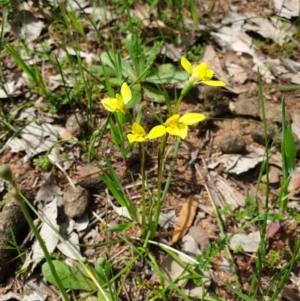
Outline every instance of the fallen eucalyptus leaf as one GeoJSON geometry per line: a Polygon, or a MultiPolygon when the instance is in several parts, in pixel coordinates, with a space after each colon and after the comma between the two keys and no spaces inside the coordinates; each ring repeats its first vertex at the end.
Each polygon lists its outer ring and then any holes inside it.
{"type": "Polygon", "coordinates": [[[175,226],[173,235],[172,240],[172,244],[176,243],[181,237],[186,234],[192,224],[193,221],[195,217],[196,212],[198,205],[198,200],[193,197],[189,197],[189,199],[184,203],[182,207],[178,218],[175,226]]]}

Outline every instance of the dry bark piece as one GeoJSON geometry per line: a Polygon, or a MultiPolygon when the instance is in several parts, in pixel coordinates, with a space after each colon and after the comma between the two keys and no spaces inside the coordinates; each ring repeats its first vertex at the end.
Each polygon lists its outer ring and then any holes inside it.
{"type": "Polygon", "coordinates": [[[192,196],[183,204],[178,219],[175,226],[173,235],[172,240],[172,244],[176,243],[179,239],[185,235],[189,229],[195,217],[196,212],[198,205],[198,200],[192,196]]]}
{"type": "Polygon", "coordinates": [[[78,217],[82,216],[86,210],[86,209],[88,205],[89,198],[89,194],[87,190],[79,186],[77,186],[66,191],[63,196],[64,211],[66,215],[67,216],[71,218],[78,217]]]}
{"type": "Polygon", "coordinates": [[[26,230],[26,221],[24,217],[17,201],[13,196],[9,195],[6,199],[5,205],[3,209],[0,213],[0,283],[4,283],[8,279],[9,275],[15,270],[12,267],[14,264],[13,258],[18,255],[13,250],[5,249],[13,239],[12,232],[18,242],[21,236],[25,234],[23,231],[26,230]]]}

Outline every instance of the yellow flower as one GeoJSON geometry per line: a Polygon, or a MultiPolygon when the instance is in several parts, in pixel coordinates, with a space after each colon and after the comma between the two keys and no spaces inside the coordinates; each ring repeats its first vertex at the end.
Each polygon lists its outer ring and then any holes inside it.
{"type": "Polygon", "coordinates": [[[174,136],[177,136],[181,138],[181,139],[185,139],[187,135],[188,131],[188,127],[189,125],[193,125],[199,122],[204,120],[206,118],[203,114],[197,113],[188,113],[181,116],[178,114],[176,114],[167,119],[164,125],[166,128],[166,132],[174,136]]]}
{"type": "Polygon", "coordinates": [[[127,135],[127,137],[130,143],[137,142],[144,142],[145,140],[146,133],[143,127],[136,123],[133,123],[131,133],[127,135]]]}
{"type": "Polygon", "coordinates": [[[166,130],[165,126],[161,125],[159,125],[154,127],[150,130],[150,132],[146,135],[146,139],[152,140],[160,137],[166,134],[166,130]]]}
{"type": "Polygon", "coordinates": [[[137,142],[143,142],[147,139],[152,140],[158,138],[162,136],[166,133],[166,129],[165,126],[161,125],[156,126],[150,130],[150,131],[147,135],[143,127],[136,123],[133,123],[131,133],[127,135],[127,137],[130,143],[137,142]]]}
{"type": "Polygon", "coordinates": [[[214,74],[214,71],[210,69],[209,68],[207,64],[208,63],[203,62],[194,68],[192,66],[190,62],[184,57],[182,57],[181,60],[181,64],[184,69],[189,73],[190,77],[189,81],[193,84],[201,83],[212,86],[223,86],[227,85],[224,82],[216,80],[211,80],[214,74]]]}
{"type": "Polygon", "coordinates": [[[112,112],[120,112],[124,114],[125,114],[127,109],[126,106],[131,99],[132,98],[132,94],[130,89],[127,83],[123,83],[121,87],[121,95],[117,93],[115,98],[110,98],[110,97],[102,99],[101,102],[107,111],[112,112]]]}

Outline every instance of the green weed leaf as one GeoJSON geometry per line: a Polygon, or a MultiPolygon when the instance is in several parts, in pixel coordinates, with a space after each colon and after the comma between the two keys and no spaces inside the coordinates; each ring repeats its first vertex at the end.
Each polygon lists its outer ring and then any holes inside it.
{"type": "MultiPolygon", "coordinates": [[[[74,266],[70,266],[63,262],[57,260],[53,260],[52,262],[54,266],[62,284],[64,288],[69,289],[77,290],[92,291],[97,289],[94,283],[85,273],[82,268],[78,263],[74,262],[74,266]]],[[[42,273],[44,278],[49,282],[57,286],[57,284],[53,276],[47,262],[42,265],[42,273]]]]}
{"type": "Polygon", "coordinates": [[[135,222],[131,222],[129,223],[120,224],[112,226],[107,229],[108,232],[123,232],[131,228],[137,224],[135,222]]]}
{"type": "Polygon", "coordinates": [[[138,212],[136,207],[126,195],[123,189],[122,183],[121,183],[119,178],[111,164],[107,158],[105,158],[105,161],[109,171],[109,174],[105,173],[105,172],[100,176],[101,178],[108,188],[117,201],[122,207],[126,207],[132,218],[137,221],[138,219],[138,212]]]}
{"type": "Polygon", "coordinates": [[[118,70],[117,65],[118,67],[118,54],[111,51],[107,52],[105,52],[101,54],[100,58],[103,64],[103,65],[115,70],[115,77],[119,76],[118,75],[118,74],[122,74],[124,78],[125,78],[129,77],[130,81],[135,81],[137,77],[136,74],[130,64],[128,64],[125,60],[121,59],[121,69],[123,70],[118,70]]]}
{"type": "Polygon", "coordinates": [[[148,85],[144,85],[144,94],[149,98],[152,100],[157,103],[165,103],[166,101],[165,97],[159,90],[152,86],[148,85]]]}
{"type": "Polygon", "coordinates": [[[289,124],[286,129],[285,134],[283,138],[284,149],[284,153],[286,160],[286,166],[289,172],[293,171],[295,169],[296,163],[296,152],[297,154],[294,138],[292,133],[291,124],[289,124]]]}
{"type": "Polygon", "coordinates": [[[145,81],[148,82],[156,84],[173,84],[185,81],[188,79],[188,75],[186,72],[180,71],[177,72],[175,67],[171,64],[163,64],[152,70],[150,74],[147,77],[145,81]]]}
{"type": "Polygon", "coordinates": [[[144,49],[142,46],[142,42],[140,38],[136,35],[131,33],[127,35],[125,42],[125,46],[129,54],[135,68],[135,73],[137,78],[143,73],[145,66],[145,58],[144,49]]]}
{"type": "Polygon", "coordinates": [[[112,267],[110,261],[105,259],[104,260],[100,259],[98,259],[95,264],[95,276],[100,285],[102,286],[108,283],[111,273],[112,267]]]}

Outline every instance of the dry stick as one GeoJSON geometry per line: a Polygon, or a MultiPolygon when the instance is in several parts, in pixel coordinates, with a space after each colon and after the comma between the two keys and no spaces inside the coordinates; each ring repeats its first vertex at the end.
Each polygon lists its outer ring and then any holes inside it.
{"type": "Polygon", "coordinates": [[[60,169],[60,171],[64,174],[67,179],[69,183],[72,187],[73,188],[75,189],[75,186],[73,182],[64,169],[56,162],[55,164],[58,169],[60,169]]]}
{"type": "MultiPolygon", "coordinates": [[[[209,199],[211,203],[213,211],[215,215],[222,239],[226,238],[226,234],[224,232],[222,222],[218,212],[218,210],[215,204],[216,203],[212,195],[218,195],[216,188],[215,189],[214,184],[209,175],[207,170],[207,177],[211,187],[209,188],[207,184],[206,185],[206,180],[202,175],[200,167],[198,163],[195,163],[194,165],[197,172],[201,178],[204,182],[204,186],[209,197],[209,199]]],[[[236,271],[233,264],[233,259],[231,255],[231,253],[227,244],[226,245],[226,250],[230,263],[230,268],[233,275],[235,279],[237,285],[239,285],[239,281],[238,280],[236,271]]],[[[203,158],[201,158],[205,166],[206,167],[205,163],[203,158]]]]}
{"type": "Polygon", "coordinates": [[[201,144],[196,151],[195,151],[191,153],[191,158],[190,160],[185,167],[185,170],[187,170],[196,160],[197,159],[200,152],[204,147],[206,143],[210,140],[210,132],[208,129],[206,132],[206,136],[202,143],[201,144]]]}

